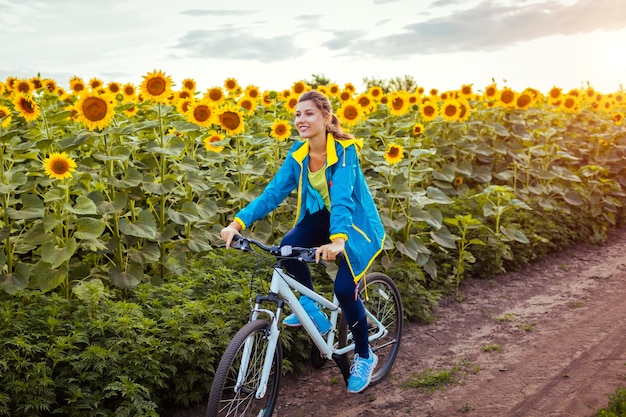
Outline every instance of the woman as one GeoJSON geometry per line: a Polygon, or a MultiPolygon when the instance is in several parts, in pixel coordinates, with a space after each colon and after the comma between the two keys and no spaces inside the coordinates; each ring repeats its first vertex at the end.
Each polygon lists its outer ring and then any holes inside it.
{"type": "MultiPolygon", "coordinates": [[[[355,355],[348,383],[348,391],[355,393],[363,391],[369,384],[378,359],[369,347],[367,322],[364,307],[358,293],[358,283],[370,265],[382,249],[385,236],[383,225],[361,170],[358,157],[362,142],[342,130],[338,118],[333,114],[330,101],[318,91],[310,91],[301,95],[296,108],[295,125],[303,141],[299,141],[292,146],[283,164],[273,179],[259,196],[237,214],[231,224],[221,230],[221,236],[228,248],[234,236],[275,209],[294,189],[298,191],[295,226],[283,238],[281,246],[317,247],[316,260],[332,261],[343,252],[334,285],[334,291],[337,296],[355,340],[355,355]]],[[[300,301],[322,333],[327,333],[329,326],[328,320],[312,300],[302,296],[300,301]]],[[[304,262],[292,261],[284,268],[305,286],[314,289],[309,268],[304,262]]],[[[285,325],[300,326],[298,319],[292,314],[283,321],[285,325]]]]}

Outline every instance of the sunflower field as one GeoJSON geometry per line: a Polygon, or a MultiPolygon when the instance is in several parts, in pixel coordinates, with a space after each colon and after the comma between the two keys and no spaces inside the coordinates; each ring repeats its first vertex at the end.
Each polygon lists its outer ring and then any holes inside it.
{"type": "MultiPolygon", "coordinates": [[[[243,294],[227,291],[221,282],[204,279],[212,274],[233,274],[232,269],[221,269],[213,256],[220,244],[219,229],[232,220],[234,213],[256,197],[275,174],[297,134],[292,122],[299,94],[314,88],[328,96],[344,129],[365,140],[360,161],[387,231],[386,245],[374,268],[391,273],[401,288],[408,319],[420,319],[444,292],[455,289],[460,300],[459,284],[466,277],[487,277],[519,266],[578,241],[603,242],[607,230],[619,226],[624,219],[626,131],[623,122],[626,105],[624,90],[604,94],[589,87],[564,91],[557,86],[544,93],[532,88],[519,91],[494,83],[478,90],[470,83],[450,92],[419,87],[393,88],[387,83],[369,82],[364,92],[349,84],[296,81],[282,91],[265,91],[254,85],[242,86],[233,77],[202,91],[191,78],[183,79],[178,89],[169,75],[156,69],[146,74],[139,85],[73,77],[66,89],[52,79],[8,77],[0,86],[0,298],[14,304],[1,310],[7,323],[22,317],[24,326],[34,321],[23,317],[23,305],[40,304],[46,311],[40,322],[56,330],[54,315],[77,299],[85,303],[81,314],[100,338],[107,332],[94,321],[98,311],[112,296],[120,300],[108,317],[120,326],[114,334],[130,334],[150,321],[125,301],[137,297],[146,302],[171,281],[198,271],[202,282],[186,282],[181,298],[192,287],[216,297],[209,302],[219,305],[220,290],[239,300],[243,294]]],[[[184,312],[172,307],[157,329],[179,334],[184,327],[189,341],[210,340],[202,350],[184,352],[186,372],[198,372],[192,376],[162,365],[173,353],[155,359],[154,374],[124,379],[114,373],[107,389],[120,394],[116,404],[140,391],[144,409],[154,409],[148,385],[165,396],[177,390],[179,396],[171,401],[188,404],[207,391],[206,380],[199,388],[191,385],[214,366],[219,350],[235,327],[229,318],[206,319],[205,303],[189,301],[184,312]],[[178,381],[169,390],[165,374],[178,381]]],[[[53,410],[54,395],[42,388],[51,384],[34,361],[31,369],[9,381],[40,377],[40,392],[25,385],[0,393],[0,415],[35,415],[33,410],[53,410]],[[24,394],[36,398],[16,412],[2,407],[24,394]]],[[[294,195],[247,233],[273,244],[292,227],[294,195]]],[[[100,361],[123,347],[108,345],[97,352],[92,339],[87,350],[90,372],[106,372],[100,361]]],[[[31,355],[36,342],[18,335],[2,336],[15,350],[31,355]]],[[[57,343],[58,352],[73,352],[78,340],[57,343]]],[[[71,391],[69,403],[87,402],[85,392],[71,391]]],[[[106,402],[95,387],[87,408],[106,402]]],[[[166,352],[151,341],[151,353],[166,352]]],[[[0,368],[20,370],[18,366],[0,363],[0,368]]],[[[179,342],[172,342],[172,349],[183,350],[179,342]]]]}
{"type": "MultiPolygon", "coordinates": [[[[129,289],[144,281],[164,282],[170,274],[183,268],[193,254],[207,252],[220,243],[216,232],[241,207],[258,195],[280,164],[295,135],[292,123],[298,95],[314,86],[300,80],[284,91],[262,91],[256,86],[241,87],[235,78],[201,92],[192,78],[183,80],[178,90],[165,72],[155,70],[145,75],[140,85],[71,78],[67,91],[51,79],[10,77],[0,84],[0,151],[2,214],[0,220],[0,288],[10,294],[26,288],[50,291],[61,287],[68,295],[72,284],[97,277],[114,286],[129,289]]],[[[625,92],[602,94],[591,87],[564,92],[556,86],[545,95],[531,87],[521,92],[491,84],[478,93],[468,84],[455,91],[393,90],[374,85],[359,93],[351,83],[342,87],[331,83],[314,87],[329,96],[344,127],[366,141],[361,162],[380,209],[389,237],[381,262],[383,269],[400,259],[415,263],[430,278],[445,276],[458,283],[476,261],[475,251],[492,260],[490,272],[499,272],[506,261],[513,261],[512,247],[520,242],[534,248],[552,240],[549,231],[531,225],[538,218],[561,218],[598,240],[618,221],[624,198],[623,152],[625,92]]],[[[292,224],[290,204],[286,204],[252,229],[256,236],[269,241],[279,238],[292,224]]]]}

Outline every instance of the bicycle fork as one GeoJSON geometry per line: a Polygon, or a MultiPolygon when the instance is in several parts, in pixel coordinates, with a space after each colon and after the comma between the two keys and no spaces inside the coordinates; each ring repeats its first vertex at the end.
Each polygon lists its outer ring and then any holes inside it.
{"type": "MultiPolygon", "coordinates": [[[[257,296],[254,308],[251,315],[250,321],[257,320],[260,313],[267,314],[270,318],[270,322],[269,331],[265,335],[267,342],[261,375],[255,395],[256,400],[264,397],[270,376],[274,354],[279,340],[280,332],[278,326],[278,318],[284,306],[284,301],[273,294],[265,296],[257,296]],[[260,308],[261,302],[268,301],[276,303],[278,307],[275,313],[269,310],[260,308]]],[[[254,337],[249,337],[246,341],[242,353],[241,364],[239,369],[235,391],[238,392],[242,387],[250,370],[248,370],[255,343],[254,337]]]]}

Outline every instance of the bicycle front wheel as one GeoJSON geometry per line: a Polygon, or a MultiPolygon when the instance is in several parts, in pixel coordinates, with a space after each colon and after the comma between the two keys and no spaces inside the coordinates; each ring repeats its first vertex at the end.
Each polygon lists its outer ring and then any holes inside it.
{"type": "MultiPolygon", "coordinates": [[[[383,337],[370,342],[370,347],[378,357],[378,365],[371,379],[370,385],[378,383],[389,373],[399,351],[403,327],[403,308],[400,293],[396,285],[391,278],[382,273],[376,272],[367,275],[359,284],[359,291],[365,307],[372,315],[378,319],[387,330],[387,334],[383,337]]],[[[343,315],[339,326],[338,341],[339,347],[343,347],[353,342],[352,335],[349,330],[344,316],[343,315]]],[[[377,333],[379,329],[372,321],[368,319],[369,335],[377,333]]],[[[353,353],[350,353],[348,359],[352,360],[353,353]]]]}
{"type": "Polygon", "coordinates": [[[206,416],[211,417],[242,416],[268,417],[272,415],[277,400],[282,368],[282,347],[279,340],[274,353],[271,372],[264,398],[256,399],[256,393],[260,383],[262,370],[268,345],[267,337],[270,330],[270,323],[265,320],[256,320],[248,323],[238,331],[224,352],[214,378],[208,401],[206,416]]]}

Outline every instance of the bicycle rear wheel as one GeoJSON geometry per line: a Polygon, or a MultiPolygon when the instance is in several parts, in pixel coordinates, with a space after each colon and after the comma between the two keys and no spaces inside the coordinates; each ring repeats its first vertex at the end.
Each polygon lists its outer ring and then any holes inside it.
{"type": "MultiPolygon", "coordinates": [[[[388,332],[384,337],[370,342],[370,347],[378,357],[378,365],[372,377],[370,385],[380,382],[390,371],[396,358],[400,348],[403,326],[403,308],[400,293],[396,285],[391,278],[382,273],[375,272],[367,275],[359,284],[359,292],[366,309],[384,325],[388,332]]],[[[343,347],[353,342],[352,335],[349,330],[344,316],[342,316],[338,334],[338,347],[343,347]]],[[[369,335],[375,334],[379,328],[368,319],[369,335]]],[[[347,359],[351,362],[354,354],[350,352],[347,359]]]]}
{"type": "Polygon", "coordinates": [[[279,341],[275,349],[270,376],[265,396],[260,399],[256,399],[255,395],[260,382],[262,369],[268,344],[267,336],[270,329],[270,323],[265,320],[256,320],[248,323],[236,333],[223,355],[214,377],[207,406],[206,417],[244,416],[267,417],[272,415],[277,400],[282,369],[282,347],[279,341]],[[236,387],[244,349],[247,340],[251,343],[249,361],[245,375],[240,387],[236,387]]]}

